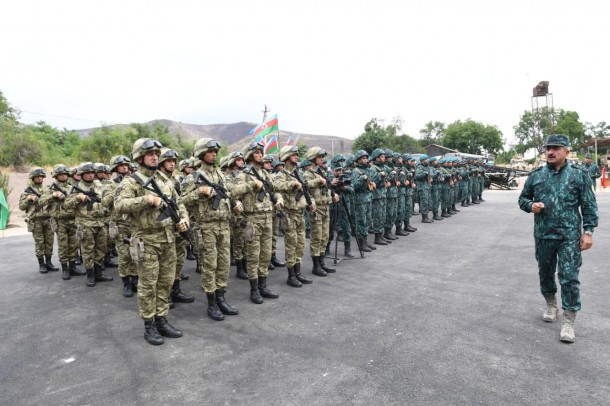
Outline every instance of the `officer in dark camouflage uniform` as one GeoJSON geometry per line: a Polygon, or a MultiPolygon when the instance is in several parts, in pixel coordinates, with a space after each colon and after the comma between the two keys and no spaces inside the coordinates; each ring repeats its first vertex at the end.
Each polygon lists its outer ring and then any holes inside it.
{"type": "Polygon", "coordinates": [[[587,173],[567,162],[566,158],[569,154],[569,142],[566,135],[550,135],[546,141],[547,165],[530,173],[519,197],[519,206],[524,211],[534,213],[535,217],[534,232],[541,290],[547,305],[543,320],[549,322],[556,321],[558,310],[555,295],[557,290],[555,275],[556,270],[561,287],[562,306],[565,311],[560,335],[560,341],[575,342],[574,324],[576,313],[581,309],[579,281],[579,269],[582,263],[581,251],[591,248],[593,231],[599,222],[595,196],[591,188],[591,179],[587,173]]]}
{"type": "Polygon", "coordinates": [[[372,196],[372,191],[376,186],[369,178],[368,153],[363,150],[358,150],[354,155],[354,160],[355,166],[352,171],[352,187],[354,191],[353,199],[354,203],[354,208],[353,215],[355,222],[357,235],[354,237],[360,240],[360,246],[364,252],[370,252],[377,248],[368,243],[368,233],[371,226],[369,222],[372,196]]]}
{"type": "Polygon", "coordinates": [[[590,177],[592,181],[593,190],[596,191],[596,187],[597,179],[601,177],[601,172],[599,166],[595,163],[592,162],[592,155],[588,153],[585,156],[585,160],[584,164],[580,165],[580,167],[583,171],[587,172],[590,177]]]}
{"type": "Polygon", "coordinates": [[[419,210],[422,217],[422,223],[433,223],[433,220],[428,218],[428,212],[432,209],[431,194],[431,185],[433,180],[430,175],[430,169],[427,155],[423,154],[420,157],[420,162],[416,169],[415,178],[418,196],[419,198],[419,210]]]}

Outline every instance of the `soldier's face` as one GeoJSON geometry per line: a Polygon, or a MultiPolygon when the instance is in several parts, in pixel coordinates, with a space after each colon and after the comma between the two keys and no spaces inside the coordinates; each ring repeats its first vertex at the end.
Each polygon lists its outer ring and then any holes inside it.
{"type": "Polygon", "coordinates": [[[258,150],[254,151],[256,152],[253,152],[251,156],[252,156],[253,161],[257,164],[261,164],[263,156],[262,151],[258,150]]]}
{"type": "Polygon", "coordinates": [[[95,177],[95,173],[93,172],[87,172],[82,174],[82,179],[87,182],[91,182],[93,181],[95,177]]]}
{"type": "Polygon", "coordinates": [[[205,152],[202,158],[202,161],[209,165],[214,165],[216,162],[217,155],[217,151],[215,150],[212,150],[205,152]]]}
{"type": "Polygon", "coordinates": [[[42,176],[36,176],[32,178],[32,179],[34,183],[39,185],[43,183],[44,177],[42,176]]]}
{"type": "Polygon", "coordinates": [[[81,179],[81,175],[75,174],[71,176],[73,177],[72,178],[76,181],[80,181],[81,179]]]}
{"type": "Polygon", "coordinates": [[[569,153],[569,149],[565,147],[557,146],[546,146],[547,163],[554,165],[562,165],[565,161],[569,153]]]}
{"type": "Polygon", "coordinates": [[[295,153],[290,156],[290,160],[293,165],[297,165],[296,164],[298,161],[298,155],[299,154],[295,153]]]}
{"type": "Polygon", "coordinates": [[[97,179],[102,180],[106,179],[105,178],[105,174],[102,172],[97,172],[96,175],[97,179]]]}
{"type": "Polygon", "coordinates": [[[129,166],[126,164],[121,164],[117,166],[116,169],[119,174],[127,174],[129,171],[129,166]]]}
{"type": "Polygon", "coordinates": [[[163,164],[164,168],[169,172],[171,173],[172,172],[175,170],[176,162],[174,159],[169,159],[163,162],[163,164]]]}
{"type": "Polygon", "coordinates": [[[384,161],[385,163],[385,155],[380,155],[379,157],[378,155],[377,162],[383,163],[384,161]]]}
{"type": "Polygon", "coordinates": [[[63,173],[58,175],[57,175],[56,179],[60,182],[65,182],[67,180],[68,176],[67,174],[63,173]]]}
{"type": "Polygon", "coordinates": [[[191,167],[185,167],[183,171],[183,172],[185,175],[189,175],[191,172],[192,174],[193,168],[191,167]]]}
{"type": "Polygon", "coordinates": [[[240,158],[235,161],[235,166],[240,170],[244,168],[245,164],[243,158],[240,158]]]}
{"type": "Polygon", "coordinates": [[[264,162],[263,164],[263,168],[266,170],[271,170],[271,167],[272,163],[270,162],[264,162]]]}
{"type": "Polygon", "coordinates": [[[143,162],[144,166],[151,167],[157,167],[159,163],[159,151],[152,150],[154,151],[149,151],[145,154],[143,158],[143,162]]]}
{"type": "Polygon", "coordinates": [[[585,163],[590,164],[592,160],[592,158],[585,158],[585,163]]]}

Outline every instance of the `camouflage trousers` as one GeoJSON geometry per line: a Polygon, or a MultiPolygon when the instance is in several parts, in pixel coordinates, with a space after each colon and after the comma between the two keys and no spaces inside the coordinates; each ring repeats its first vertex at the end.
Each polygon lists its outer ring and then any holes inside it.
{"type": "Polygon", "coordinates": [[[57,229],[58,254],[60,263],[64,264],[70,261],[74,261],[77,255],[78,247],[78,240],[76,237],[76,231],[75,220],[72,218],[67,218],[65,219],[56,219],[57,229]]]}
{"type": "Polygon", "coordinates": [[[247,273],[250,280],[268,276],[268,265],[271,259],[272,253],[272,244],[271,244],[273,228],[273,212],[259,212],[257,213],[251,213],[246,215],[249,223],[249,227],[252,227],[253,231],[251,236],[246,235],[245,239],[247,255],[247,273]]]}
{"type": "Polygon", "coordinates": [[[272,253],[276,253],[277,244],[277,240],[279,233],[279,229],[280,221],[276,211],[275,213],[275,211],[274,210],[272,220],[273,218],[272,231],[272,253]]]}
{"type": "Polygon", "coordinates": [[[442,187],[441,190],[441,210],[444,211],[449,207],[451,206],[450,199],[450,189],[447,185],[447,187],[442,187]]]}
{"type": "Polygon", "coordinates": [[[37,257],[50,256],[53,252],[54,234],[49,219],[44,220],[40,219],[41,220],[30,220],[30,227],[33,237],[35,245],[35,253],[37,257]]]}
{"type": "Polygon", "coordinates": [[[201,282],[203,290],[207,293],[212,293],[219,289],[226,289],[230,267],[230,241],[229,220],[214,220],[200,224],[203,241],[203,251],[199,258],[201,274],[201,282]]]}
{"type": "Polygon", "coordinates": [[[232,232],[232,243],[234,259],[238,261],[242,260],[245,256],[244,230],[243,224],[244,220],[240,217],[233,219],[232,232]]]}
{"type": "Polygon", "coordinates": [[[143,259],[136,262],[139,277],[137,291],[140,317],[144,320],[150,320],[156,317],[163,317],[167,316],[169,310],[168,301],[168,297],[175,278],[176,258],[175,241],[169,242],[165,241],[167,232],[174,232],[164,230],[161,232],[157,232],[153,234],[148,234],[142,238],[144,247],[143,259]]]}
{"type": "Polygon", "coordinates": [[[287,226],[284,239],[285,247],[285,259],[287,267],[291,267],[297,263],[301,263],[305,252],[305,226],[304,217],[301,211],[291,211],[285,210],[285,213],[287,221],[287,226]]]}
{"type": "Polygon", "coordinates": [[[370,225],[369,221],[371,208],[371,202],[366,202],[364,203],[356,203],[355,205],[354,218],[356,226],[357,237],[363,238],[367,236],[369,231],[370,225]]]}
{"type": "Polygon", "coordinates": [[[129,244],[124,243],[124,238],[129,238],[131,235],[131,231],[128,226],[120,225],[118,227],[119,232],[116,238],[115,237],[115,242],[118,254],[118,271],[120,277],[134,276],[138,275],[137,267],[130,254],[129,249],[129,244]]]}
{"type": "Polygon", "coordinates": [[[474,199],[475,180],[474,177],[470,177],[468,181],[468,188],[467,197],[469,201],[475,200],[474,199]]]}
{"type": "MultiPolygon", "coordinates": [[[[175,242],[176,250],[176,262],[175,279],[180,281],[181,273],[185,260],[186,256],[186,251],[189,244],[187,240],[182,237],[177,233],[175,242]]],[[[229,230],[228,226],[226,230],[229,230]]]]}
{"type": "Polygon", "coordinates": [[[391,229],[396,221],[397,215],[397,197],[388,197],[386,200],[386,216],[384,224],[384,228],[391,229]]]}
{"type": "Polygon", "coordinates": [[[95,264],[102,264],[107,248],[107,239],[108,235],[106,226],[97,226],[93,227],[85,226],[80,226],[83,231],[83,237],[80,243],[82,259],[86,269],[93,269],[95,264]]]}
{"type": "Polygon", "coordinates": [[[341,228],[341,236],[344,242],[350,242],[352,238],[350,220],[349,222],[349,217],[354,218],[353,208],[351,204],[345,204],[345,207],[342,202],[338,202],[340,208],[341,218],[340,222],[341,228]]]}
{"type": "Polygon", "coordinates": [[[304,222],[306,230],[310,230],[311,228],[311,224],[309,212],[308,212],[305,208],[303,212],[304,214],[304,222]]]}
{"type": "Polygon", "coordinates": [[[384,231],[385,222],[386,218],[386,198],[380,198],[378,199],[373,199],[371,208],[372,224],[372,228],[374,233],[379,233],[384,231]]]}
{"type": "Polygon", "coordinates": [[[406,200],[406,194],[399,194],[397,200],[397,214],[396,216],[394,225],[398,226],[402,226],[402,223],[405,217],[405,213],[406,207],[405,208],[406,200]]]}
{"type": "Polygon", "coordinates": [[[410,220],[411,216],[412,216],[413,206],[413,197],[414,197],[412,192],[407,191],[407,193],[405,196],[405,207],[403,220],[410,220]]]}
{"type": "Polygon", "coordinates": [[[561,288],[562,309],[576,312],[581,309],[580,294],[579,269],[582,264],[582,260],[579,240],[567,240],[535,239],[535,256],[538,263],[541,295],[547,296],[554,295],[557,291],[557,287],[555,279],[555,272],[557,272],[558,277],[561,288]]]}
{"type": "Polygon", "coordinates": [[[430,201],[431,194],[431,190],[429,189],[418,188],[419,204],[419,208],[420,214],[427,214],[427,212],[431,210],[432,205],[430,201]]]}
{"type": "Polygon", "coordinates": [[[468,190],[469,184],[468,180],[463,180],[461,181],[460,182],[460,201],[463,203],[467,202],[469,198],[468,190]]]}
{"type": "Polygon", "coordinates": [[[431,205],[429,210],[433,212],[438,212],[440,204],[441,185],[433,185],[430,191],[431,191],[431,205]]]}
{"type": "Polygon", "coordinates": [[[329,238],[330,215],[329,204],[320,203],[317,207],[315,218],[311,222],[310,252],[311,256],[317,256],[324,255],[329,238]]]}

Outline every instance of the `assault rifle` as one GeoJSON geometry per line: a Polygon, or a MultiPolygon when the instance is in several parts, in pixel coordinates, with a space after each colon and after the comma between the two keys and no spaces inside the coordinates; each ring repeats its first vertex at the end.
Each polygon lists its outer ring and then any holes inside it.
{"type": "Polygon", "coordinates": [[[301,190],[297,192],[296,196],[296,200],[299,201],[304,194],[308,206],[311,206],[313,202],[307,185],[301,177],[299,173],[297,168],[296,168],[291,172],[289,172],[290,176],[291,176],[297,180],[301,185],[302,186],[301,190]]]}
{"type": "Polygon", "coordinates": [[[90,189],[89,191],[85,191],[77,186],[78,185],[73,185],[70,194],[73,194],[76,190],[76,192],[81,193],[85,195],[90,199],[87,203],[87,209],[88,211],[92,211],[94,202],[95,203],[101,203],[101,199],[94,190],[90,189]]]}
{"type": "Polygon", "coordinates": [[[264,199],[264,195],[268,195],[273,205],[277,204],[277,200],[274,195],[269,183],[265,178],[264,180],[253,166],[249,167],[249,173],[253,175],[260,181],[263,183],[263,188],[258,196],[258,199],[261,203],[264,199]]]}
{"type": "Polygon", "coordinates": [[[57,184],[56,183],[52,183],[52,184],[50,187],[51,189],[59,192],[63,194],[65,198],[69,194],[64,190],[57,184]]]}
{"type": "Polygon", "coordinates": [[[228,193],[222,182],[215,184],[206,177],[201,172],[197,171],[194,176],[195,183],[202,183],[212,188],[216,193],[213,199],[212,204],[212,208],[217,211],[220,203],[222,199],[230,199],[227,193],[228,193]]]}
{"type": "MultiPolygon", "coordinates": [[[[322,171],[321,167],[319,165],[316,170],[316,171],[326,182],[324,186],[322,189],[323,194],[326,194],[329,189],[328,182],[328,178],[322,171]]],[[[336,194],[332,188],[330,188],[332,198],[333,197],[336,195],[336,194]]]]}
{"type": "Polygon", "coordinates": [[[24,193],[33,194],[38,198],[41,198],[41,194],[37,192],[37,191],[30,186],[28,186],[24,191],[24,193]]]}

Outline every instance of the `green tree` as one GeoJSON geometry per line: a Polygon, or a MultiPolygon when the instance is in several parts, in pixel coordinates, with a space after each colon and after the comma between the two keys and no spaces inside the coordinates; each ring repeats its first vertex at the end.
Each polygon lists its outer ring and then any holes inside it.
{"type": "Polygon", "coordinates": [[[445,137],[446,126],[443,122],[437,121],[430,121],[425,124],[424,128],[420,129],[420,145],[424,146],[424,147],[430,144],[442,144],[444,135],[445,137]]]}
{"type": "Polygon", "coordinates": [[[365,150],[370,154],[375,148],[388,146],[389,135],[386,129],[381,124],[380,125],[375,117],[365,124],[363,133],[358,137],[357,137],[352,146],[352,151],[365,150]]]}
{"type": "Polygon", "coordinates": [[[504,142],[501,131],[494,126],[484,124],[470,119],[464,121],[458,120],[452,123],[447,126],[443,140],[443,146],[460,151],[465,153],[481,155],[486,154],[496,155],[502,151],[504,142]]]}
{"type": "Polygon", "coordinates": [[[573,146],[577,147],[586,141],[585,126],[580,121],[578,113],[561,109],[556,109],[544,107],[533,113],[529,111],[525,111],[521,117],[519,123],[514,127],[515,135],[522,150],[536,149],[537,154],[543,153],[545,149],[543,145],[547,136],[553,133],[560,133],[568,136],[573,146]]]}

